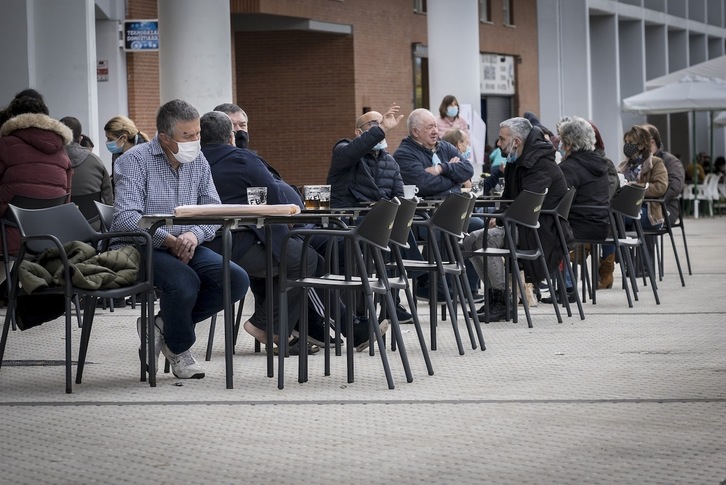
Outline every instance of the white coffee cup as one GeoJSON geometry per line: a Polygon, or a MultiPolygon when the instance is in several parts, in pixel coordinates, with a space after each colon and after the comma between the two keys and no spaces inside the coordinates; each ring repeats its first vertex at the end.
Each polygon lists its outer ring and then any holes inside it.
{"type": "Polygon", "coordinates": [[[403,185],[403,197],[407,199],[411,199],[415,197],[415,195],[419,192],[419,188],[415,185],[403,185]]]}

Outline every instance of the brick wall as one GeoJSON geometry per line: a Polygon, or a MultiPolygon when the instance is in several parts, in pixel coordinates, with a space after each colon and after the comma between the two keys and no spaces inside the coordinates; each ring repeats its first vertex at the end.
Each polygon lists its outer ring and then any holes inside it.
{"type": "MultiPolygon", "coordinates": [[[[233,35],[233,80],[234,101],[245,109],[250,117],[250,145],[278,169],[288,181],[295,184],[320,183],[326,179],[332,145],[341,138],[353,136],[354,122],[366,106],[383,113],[393,101],[399,104],[406,115],[412,110],[414,101],[413,82],[412,43],[427,44],[427,16],[413,13],[413,0],[358,0],[354,1],[312,0],[230,0],[230,13],[280,15],[353,26],[351,35],[304,31],[238,32],[233,35]]],[[[502,26],[501,0],[490,0],[492,4],[492,23],[480,25],[480,51],[513,55],[522,59],[517,65],[517,94],[514,99],[515,113],[539,112],[536,0],[514,0],[514,27],[502,26]]],[[[141,129],[152,135],[155,130],[154,116],[159,104],[158,54],[129,53],[129,113],[141,129]]],[[[156,18],[156,2],[148,0],[129,0],[129,18],[156,18]]],[[[395,150],[406,133],[405,120],[387,136],[390,151],[395,150]]]]}
{"type": "MultiPolygon", "coordinates": [[[[153,137],[156,130],[156,113],[160,105],[159,60],[158,52],[130,52],[126,53],[128,82],[128,102],[129,116],[135,123],[138,129],[146,133],[149,137],[153,137]]],[[[127,2],[127,19],[152,19],[157,18],[157,2],[148,0],[133,0],[127,2]]]]}

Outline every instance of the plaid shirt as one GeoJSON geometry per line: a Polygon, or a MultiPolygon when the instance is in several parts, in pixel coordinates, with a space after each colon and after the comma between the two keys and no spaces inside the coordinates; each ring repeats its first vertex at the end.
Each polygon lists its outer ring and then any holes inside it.
{"type": "MultiPolygon", "coordinates": [[[[161,214],[172,214],[176,206],[187,205],[219,204],[220,200],[212,178],[209,164],[202,153],[190,163],[181,164],[176,171],[170,166],[156,135],[149,143],[140,144],[128,151],[114,163],[115,204],[112,230],[127,231],[138,230],[138,222],[142,215],[161,214]]],[[[154,234],[153,243],[154,247],[160,247],[168,234],[177,236],[185,232],[193,231],[199,243],[213,239],[216,231],[221,226],[199,225],[161,226],[154,234]]]]}

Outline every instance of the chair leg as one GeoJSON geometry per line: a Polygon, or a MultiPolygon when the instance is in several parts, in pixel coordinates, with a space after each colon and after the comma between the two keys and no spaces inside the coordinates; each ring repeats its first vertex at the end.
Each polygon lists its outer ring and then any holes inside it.
{"type": "Polygon", "coordinates": [[[216,314],[211,317],[210,324],[206,353],[205,357],[205,361],[210,361],[211,359],[212,350],[216,325],[217,314],[216,314]]]}
{"type": "Polygon", "coordinates": [[[81,384],[83,372],[85,365],[92,324],[95,312],[96,303],[98,299],[94,297],[86,296],[84,301],[83,320],[81,328],[81,339],[77,367],[76,380],[76,384],[81,384]]]}
{"type": "MultiPolygon", "coordinates": [[[[407,382],[412,382],[413,378],[408,357],[404,343],[403,338],[395,308],[395,303],[393,299],[391,291],[387,291],[384,296],[385,304],[388,308],[389,314],[389,319],[391,323],[393,336],[397,342],[398,352],[400,356],[406,377],[407,382]]],[[[375,327],[380,329],[376,319],[375,327]]],[[[383,347],[385,349],[385,343],[382,339],[383,347]]]]}
{"type": "Polygon", "coordinates": [[[407,285],[405,289],[404,289],[409,306],[412,314],[414,325],[427,369],[429,375],[433,375],[434,373],[427,346],[417,311],[416,302],[411,291],[411,288],[407,285]]]}

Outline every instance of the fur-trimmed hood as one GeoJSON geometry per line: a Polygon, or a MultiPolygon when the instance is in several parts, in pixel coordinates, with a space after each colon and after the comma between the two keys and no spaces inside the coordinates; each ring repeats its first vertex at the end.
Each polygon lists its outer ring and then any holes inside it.
{"type": "Polygon", "coordinates": [[[28,143],[33,145],[43,152],[50,153],[57,151],[58,147],[45,146],[47,143],[38,144],[33,142],[34,136],[25,136],[21,133],[17,133],[22,130],[35,129],[50,131],[59,135],[62,140],[62,145],[68,145],[72,140],[72,130],[59,121],[42,114],[29,113],[31,114],[22,114],[14,117],[5,122],[0,130],[0,136],[7,136],[13,134],[21,138],[28,143]]]}

